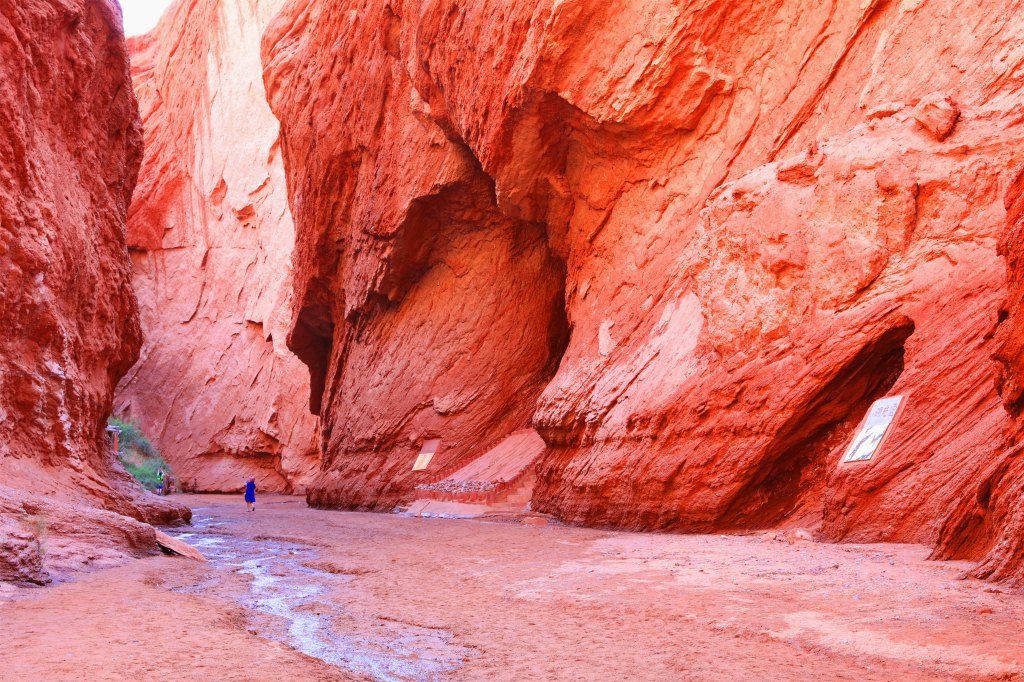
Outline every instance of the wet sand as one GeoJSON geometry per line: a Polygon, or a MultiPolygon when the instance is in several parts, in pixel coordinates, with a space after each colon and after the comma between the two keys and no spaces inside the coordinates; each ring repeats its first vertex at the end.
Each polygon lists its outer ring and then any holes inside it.
{"type": "Polygon", "coordinates": [[[217,496],[178,496],[195,509],[197,524],[179,534],[209,555],[209,565],[163,556],[87,575],[51,588],[0,591],[0,679],[6,680],[284,680],[818,680],[949,680],[1024,679],[1024,594],[960,577],[967,563],[926,561],[927,549],[908,545],[830,545],[772,540],[771,535],[731,536],[645,535],[553,526],[527,527],[515,523],[405,517],[309,510],[299,498],[262,498],[255,513],[246,513],[240,499],[217,496]]]}

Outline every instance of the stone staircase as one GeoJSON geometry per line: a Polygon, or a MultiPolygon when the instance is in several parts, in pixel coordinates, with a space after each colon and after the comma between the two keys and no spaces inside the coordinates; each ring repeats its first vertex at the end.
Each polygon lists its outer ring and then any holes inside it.
{"type": "Polygon", "coordinates": [[[523,429],[510,434],[492,449],[465,464],[458,470],[433,482],[417,486],[417,499],[402,511],[411,515],[471,517],[489,514],[520,513],[528,511],[536,480],[535,465],[545,448],[544,440],[532,429],[523,429]]]}

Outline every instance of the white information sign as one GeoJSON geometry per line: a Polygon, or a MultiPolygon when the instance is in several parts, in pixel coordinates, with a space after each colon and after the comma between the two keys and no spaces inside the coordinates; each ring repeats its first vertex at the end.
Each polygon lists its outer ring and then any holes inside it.
{"type": "Polygon", "coordinates": [[[842,459],[843,463],[866,461],[871,459],[878,450],[895,419],[903,400],[903,396],[893,396],[876,400],[873,404],[842,459]]]}
{"type": "Polygon", "coordinates": [[[438,439],[425,441],[420,453],[413,466],[413,471],[421,471],[426,470],[435,454],[439,448],[441,441],[438,439]]]}

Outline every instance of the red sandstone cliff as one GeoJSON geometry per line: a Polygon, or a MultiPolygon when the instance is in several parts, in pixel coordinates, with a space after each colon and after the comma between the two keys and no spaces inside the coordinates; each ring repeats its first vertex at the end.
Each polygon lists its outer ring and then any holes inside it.
{"type": "Polygon", "coordinates": [[[121,514],[156,522],[187,518],[188,511],[144,493],[114,461],[104,431],[115,384],[136,358],[140,342],[136,302],[130,287],[130,266],[125,247],[124,222],[141,155],[141,140],[136,103],[131,88],[118,7],[107,0],[0,0],[0,320],[5,331],[0,339],[0,579],[47,581],[50,572],[104,557],[156,550],[153,529],[121,514]],[[78,554],[73,538],[97,540],[91,550],[78,554]]]}
{"type": "Polygon", "coordinates": [[[400,20],[386,12],[371,11],[350,23],[351,7],[323,2],[297,12],[294,3],[275,23],[265,42],[277,51],[268,79],[270,100],[283,121],[285,159],[297,224],[295,318],[290,345],[311,368],[313,408],[321,414],[324,472],[308,493],[312,502],[389,509],[425,478],[409,470],[423,439],[442,437],[441,462],[456,460],[528,423],[542,389],[552,377],[568,335],[563,299],[564,268],[550,249],[543,224],[500,210],[492,181],[467,146],[447,139],[403,68],[400,20]],[[297,107],[284,112],[284,100],[297,107]],[[335,55],[321,61],[314,54],[335,55]]]}
{"type": "Polygon", "coordinates": [[[151,35],[130,40],[133,79],[143,119],[146,152],[128,218],[128,235],[145,339],[140,359],[119,386],[116,406],[150,434],[183,485],[205,491],[239,491],[249,476],[257,477],[260,490],[300,491],[317,464],[316,418],[308,412],[309,374],[285,345],[290,306],[290,258],[294,237],[278,143],[278,128],[263,91],[259,44],[265,25],[283,3],[279,0],[184,0],[174,5],[151,35]]]}
{"type": "Polygon", "coordinates": [[[962,544],[989,548],[984,560],[975,571],[976,576],[1021,581],[1024,570],[1024,444],[1024,406],[1022,390],[1024,374],[1024,236],[1024,172],[1019,165],[1007,169],[1010,183],[1005,195],[1008,222],[1000,242],[1000,253],[1006,257],[1009,284],[1007,298],[1001,310],[995,336],[996,348],[995,356],[999,366],[997,385],[1004,402],[1015,422],[998,455],[990,460],[972,490],[968,490],[959,512],[947,521],[943,536],[945,544],[939,556],[954,556],[962,544]]]}
{"type": "Polygon", "coordinates": [[[809,523],[826,539],[915,541],[935,545],[939,555],[997,561],[993,575],[1024,580],[1019,476],[992,474],[1014,468],[1013,425],[993,382],[994,325],[1006,291],[1005,267],[996,245],[1008,221],[1003,197],[1021,165],[1023,67],[1015,50],[1024,38],[1018,4],[891,1],[827,4],[794,2],[676,4],[652,0],[499,2],[290,0],[263,39],[269,103],[280,120],[296,231],[294,316],[289,344],[311,369],[313,406],[321,415],[325,471],[308,495],[313,503],[385,508],[406,497],[423,476],[408,470],[420,441],[441,437],[440,464],[479,451],[514,428],[532,422],[548,443],[534,506],[570,521],[642,529],[704,530],[809,523]],[[906,395],[906,408],[883,453],[867,465],[841,466],[838,458],[873,398],[906,395]]]}

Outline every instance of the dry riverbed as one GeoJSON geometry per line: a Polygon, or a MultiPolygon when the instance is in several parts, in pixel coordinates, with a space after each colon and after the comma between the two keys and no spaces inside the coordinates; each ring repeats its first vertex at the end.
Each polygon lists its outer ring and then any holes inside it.
{"type": "Polygon", "coordinates": [[[154,558],[83,576],[52,588],[0,590],[0,680],[350,680],[939,680],[1024,679],[1024,596],[987,583],[959,579],[967,564],[925,561],[925,548],[903,545],[828,545],[772,539],[773,535],[723,536],[646,535],[552,526],[528,527],[513,523],[406,517],[310,510],[297,498],[263,498],[255,513],[247,513],[239,499],[216,496],[179,496],[195,510],[196,524],[177,533],[211,558],[208,565],[176,558],[154,558]]]}

